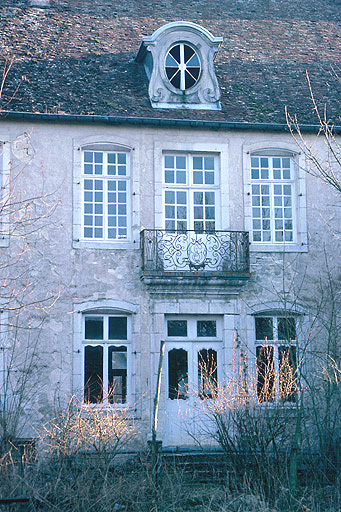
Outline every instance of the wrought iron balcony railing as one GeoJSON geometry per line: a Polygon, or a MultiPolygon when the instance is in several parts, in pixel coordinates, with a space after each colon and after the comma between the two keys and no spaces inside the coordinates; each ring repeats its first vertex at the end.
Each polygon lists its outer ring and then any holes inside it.
{"type": "Polygon", "coordinates": [[[249,240],[247,232],[233,231],[222,231],[206,232],[186,231],[172,232],[164,230],[154,230],[146,229],[141,232],[141,243],[143,259],[143,276],[149,277],[166,275],[170,276],[174,274],[178,275],[195,276],[211,276],[223,278],[245,278],[250,277],[249,270],[249,240]]]}

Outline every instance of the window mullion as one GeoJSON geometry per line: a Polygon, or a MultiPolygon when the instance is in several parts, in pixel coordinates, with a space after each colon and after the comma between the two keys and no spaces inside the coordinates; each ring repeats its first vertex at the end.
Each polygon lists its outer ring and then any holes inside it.
{"type": "Polygon", "coordinates": [[[108,373],[109,375],[108,368],[108,363],[109,365],[108,358],[108,343],[104,342],[103,345],[103,402],[107,403],[108,401],[108,391],[109,393],[108,386],[108,373]]]}
{"type": "Polygon", "coordinates": [[[186,156],[188,172],[187,187],[187,216],[188,230],[192,230],[194,229],[193,220],[194,215],[193,196],[194,193],[193,188],[193,159],[192,155],[188,155],[186,156]]]}
{"type": "Polygon", "coordinates": [[[193,190],[193,188],[190,188],[188,191],[188,222],[189,230],[194,230],[194,194],[196,190],[193,190]]]}
{"type": "Polygon", "coordinates": [[[183,92],[185,89],[185,67],[184,69],[185,64],[184,49],[184,44],[182,43],[180,43],[180,84],[180,88],[183,92]]]}
{"type": "Polygon", "coordinates": [[[108,190],[107,192],[108,174],[108,153],[104,151],[103,158],[103,212],[103,240],[107,240],[108,238],[108,233],[107,220],[108,214],[107,209],[108,211],[107,202],[107,198],[108,190]]]}
{"type": "Polygon", "coordinates": [[[275,243],[275,213],[274,194],[274,181],[269,182],[270,194],[270,217],[271,237],[271,243],[275,243]]]}
{"type": "Polygon", "coordinates": [[[279,351],[278,329],[278,318],[274,316],[273,321],[273,329],[274,327],[273,336],[274,358],[274,369],[276,378],[275,381],[276,400],[278,400],[280,396],[280,385],[279,364],[279,354],[278,349],[279,351]]]}
{"type": "Polygon", "coordinates": [[[108,180],[108,176],[106,176],[103,180],[103,238],[104,240],[108,240],[108,180]]]}

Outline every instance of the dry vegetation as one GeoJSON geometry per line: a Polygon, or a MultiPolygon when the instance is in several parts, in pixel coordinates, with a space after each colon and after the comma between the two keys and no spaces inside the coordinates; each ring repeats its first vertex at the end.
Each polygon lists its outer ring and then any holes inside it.
{"type": "MultiPolygon", "coordinates": [[[[28,511],[99,512],[196,512],[338,512],[341,504],[341,495],[339,491],[338,460],[333,458],[330,446],[325,445],[325,453],[307,450],[307,444],[299,443],[300,456],[296,462],[296,481],[292,489],[292,456],[298,415],[296,404],[285,407],[282,401],[267,401],[257,393],[257,377],[252,380],[244,355],[221,388],[216,387],[214,367],[202,368],[202,378],[206,379],[205,390],[212,398],[201,401],[203,417],[210,416],[214,424],[209,433],[222,448],[219,452],[182,456],[164,455],[155,468],[150,452],[137,451],[123,457],[120,450],[137,446],[138,433],[131,418],[129,405],[119,409],[102,405],[85,407],[74,396],[65,407],[56,409],[54,416],[41,427],[36,452],[28,450],[21,455],[14,445],[1,459],[2,477],[0,487],[0,496],[25,496],[29,498],[28,511]]],[[[291,396],[294,388],[297,397],[297,375],[291,372],[292,380],[287,387],[287,397],[291,396]]],[[[272,386],[280,375],[262,375],[262,381],[272,386]]]]}

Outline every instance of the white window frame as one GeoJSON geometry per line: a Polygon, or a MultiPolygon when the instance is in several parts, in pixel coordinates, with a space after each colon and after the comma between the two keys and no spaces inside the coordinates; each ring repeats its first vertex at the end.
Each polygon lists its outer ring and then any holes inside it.
{"type": "MultiPolygon", "coordinates": [[[[251,174],[253,170],[252,160],[257,158],[260,162],[265,158],[268,162],[268,166],[265,168],[268,174],[268,178],[261,178],[262,169],[257,170],[260,174],[258,178],[251,177],[252,220],[251,241],[256,244],[263,243],[274,243],[272,244],[282,243],[291,244],[296,243],[297,230],[296,225],[296,207],[295,172],[295,163],[293,158],[289,156],[286,157],[282,156],[264,156],[253,154],[251,156],[251,174]],[[289,166],[290,178],[275,178],[274,158],[283,161],[283,159],[289,160],[289,166]],[[275,194],[276,186],[280,186],[283,191],[285,187],[290,187],[290,197],[290,205],[286,208],[291,210],[291,214],[289,218],[285,218],[285,210],[284,197],[283,192],[281,195],[275,194]],[[269,217],[263,219],[262,215],[255,217],[253,211],[259,209],[260,212],[265,209],[269,210],[269,217]],[[281,230],[283,240],[276,240],[279,229],[276,228],[276,221],[280,221],[283,226],[281,230]],[[260,233],[262,237],[268,232],[270,236],[270,240],[255,240],[255,232],[260,233]],[[279,218],[276,217],[276,209],[280,209],[284,215],[279,218]],[[262,190],[265,186],[269,189],[269,194],[262,194],[262,190]],[[287,232],[292,232],[291,240],[285,240],[287,232]],[[269,197],[269,205],[262,204],[262,200],[269,197]],[[285,223],[291,221],[291,229],[285,229],[285,223]],[[262,223],[269,222],[269,229],[264,229],[262,223]],[[281,202],[280,206],[275,204],[276,197],[280,198],[281,202]],[[257,187],[260,189],[259,194],[254,194],[253,189],[257,187]],[[253,223],[258,221],[260,225],[257,229],[253,223]],[[254,199],[260,198],[259,204],[255,204],[254,199]]],[[[279,171],[282,172],[282,165],[279,171]]]]}
{"type": "Polygon", "coordinates": [[[165,329],[164,340],[171,342],[177,342],[182,343],[187,341],[191,342],[212,341],[223,342],[223,320],[221,316],[217,315],[192,315],[170,314],[165,314],[165,329]],[[187,321],[187,336],[183,337],[179,336],[168,336],[167,327],[167,323],[169,320],[178,321],[187,321]],[[216,336],[210,337],[205,337],[197,336],[197,321],[216,321],[216,336]]]}
{"type": "MultiPolygon", "coordinates": [[[[85,347],[90,346],[94,347],[98,346],[103,347],[103,399],[102,404],[117,406],[126,404],[130,395],[129,376],[131,373],[130,369],[131,365],[131,350],[132,332],[131,317],[126,314],[114,313],[84,312],[82,315],[82,374],[83,390],[85,387],[85,347]],[[127,366],[126,389],[126,399],[122,404],[118,402],[110,403],[108,399],[108,377],[109,373],[108,364],[108,355],[109,347],[121,347],[123,345],[127,351],[127,366]],[[127,319],[127,339],[109,339],[108,334],[108,320],[113,317],[122,317],[127,319]],[[85,338],[85,322],[88,317],[95,318],[103,318],[103,325],[104,331],[102,340],[91,340],[85,338]]],[[[83,401],[85,401],[84,394],[83,395],[83,401]]]]}
{"type": "MultiPolygon", "coordinates": [[[[253,316],[254,326],[254,341],[255,347],[272,347],[274,351],[274,369],[276,381],[275,382],[275,400],[265,400],[258,402],[261,404],[269,404],[277,402],[289,405],[295,403],[295,400],[281,400],[280,397],[279,366],[279,348],[282,347],[288,348],[293,347],[295,348],[296,365],[296,381],[298,377],[297,373],[299,369],[298,352],[298,334],[297,315],[279,311],[279,312],[275,314],[271,312],[259,314],[253,316]],[[268,340],[261,340],[256,338],[256,319],[260,318],[271,318],[273,323],[273,332],[272,339],[268,340]],[[278,319],[293,319],[295,323],[296,338],[290,341],[281,339],[278,338],[278,319]]],[[[256,371],[257,369],[257,354],[255,354],[255,359],[256,371]]],[[[256,387],[257,397],[259,401],[257,385],[257,379],[256,381],[256,387]]]]}
{"type": "Polygon", "coordinates": [[[0,226],[0,247],[9,247],[9,228],[10,230],[9,221],[9,208],[6,207],[7,202],[10,200],[10,166],[11,168],[10,159],[10,147],[9,143],[5,142],[0,142],[0,209],[1,213],[0,226]]]}
{"type": "MultiPolygon", "coordinates": [[[[133,348],[137,334],[134,330],[134,316],[138,311],[139,307],[135,304],[128,302],[110,299],[101,299],[96,301],[91,301],[74,304],[73,327],[73,393],[80,397],[80,402],[84,402],[84,406],[95,406],[95,404],[86,404],[84,401],[84,377],[85,371],[84,348],[87,345],[102,345],[101,340],[97,340],[92,343],[85,339],[85,320],[85,316],[123,316],[127,317],[127,340],[106,340],[107,349],[110,345],[118,346],[127,346],[127,394],[125,404],[116,403],[102,402],[109,407],[114,407],[118,408],[125,407],[134,402],[133,398],[135,394],[133,376],[135,371],[133,361],[133,348]]],[[[103,374],[103,381],[105,377],[103,374]]]]}
{"type": "Polygon", "coordinates": [[[201,350],[205,350],[205,345],[212,343],[217,354],[218,358],[217,374],[218,390],[223,381],[223,317],[216,315],[177,315],[165,314],[165,329],[164,336],[167,346],[167,356],[165,364],[165,373],[167,385],[166,395],[168,400],[169,386],[169,367],[168,354],[171,350],[181,348],[185,350],[186,344],[188,347],[188,355],[191,357],[187,360],[188,368],[188,372],[191,376],[193,380],[188,384],[199,392],[198,371],[197,358],[192,356],[201,350]],[[168,321],[187,321],[187,336],[168,336],[168,321]],[[197,321],[216,321],[216,336],[197,336],[197,321]]]}
{"type": "Polygon", "coordinates": [[[166,54],[165,58],[164,69],[167,76],[167,67],[171,67],[175,69],[177,67],[167,65],[167,59],[169,54],[171,59],[178,65],[177,69],[171,78],[167,77],[170,83],[176,90],[185,91],[190,89],[196,85],[199,81],[201,77],[202,70],[202,66],[200,57],[197,49],[193,47],[193,45],[188,42],[181,41],[177,42],[171,46],[166,54]],[[188,65],[188,61],[185,61],[185,53],[184,48],[185,46],[189,47],[194,53],[189,60],[190,61],[193,57],[195,55],[200,65],[193,67],[199,68],[199,73],[197,78],[193,77],[187,69],[188,65]],[[179,47],[180,55],[180,62],[177,62],[175,58],[170,54],[171,50],[177,46],[179,47]],[[194,82],[191,86],[186,88],[185,84],[186,78],[186,71],[193,78],[194,82]],[[179,73],[180,77],[180,86],[176,88],[172,82],[174,76],[179,73]]]}
{"type": "Polygon", "coordinates": [[[138,225],[139,205],[140,194],[133,191],[137,184],[133,182],[133,152],[136,159],[137,150],[135,153],[133,145],[128,145],[126,139],[118,136],[114,138],[118,141],[116,142],[106,142],[104,138],[99,136],[84,138],[74,140],[74,154],[73,203],[73,248],[120,249],[139,249],[139,232],[135,229],[133,230],[133,225],[138,225]],[[104,237],[102,239],[94,238],[85,238],[83,229],[84,225],[84,210],[83,181],[87,176],[91,179],[96,179],[98,175],[84,175],[83,170],[83,155],[85,151],[124,153],[127,155],[127,161],[128,175],[126,179],[128,184],[127,199],[127,237],[111,239],[104,237]]]}
{"type": "MultiPolygon", "coordinates": [[[[306,178],[304,170],[305,166],[305,160],[304,155],[298,153],[296,146],[291,143],[281,141],[276,143],[273,139],[250,144],[244,145],[243,150],[243,165],[244,187],[245,213],[245,228],[250,234],[250,252],[308,252],[306,202],[306,178]],[[290,157],[293,162],[294,177],[290,182],[293,186],[294,190],[293,195],[293,217],[295,230],[293,234],[294,240],[290,241],[277,242],[273,241],[252,241],[252,235],[253,231],[252,200],[251,159],[252,156],[279,157],[290,157]]],[[[264,185],[271,180],[263,180],[264,185]]],[[[286,179],[281,182],[286,184],[286,179]]]]}
{"type": "Polygon", "coordinates": [[[208,152],[204,151],[200,152],[186,151],[188,152],[178,151],[162,151],[162,187],[163,223],[162,228],[166,230],[165,199],[166,191],[182,191],[186,193],[187,201],[186,205],[187,211],[186,223],[187,227],[186,231],[194,230],[194,196],[195,192],[214,192],[215,196],[215,220],[215,227],[214,231],[221,229],[220,185],[220,167],[221,167],[219,155],[215,152],[208,152]],[[213,157],[215,162],[214,169],[214,184],[195,184],[193,178],[193,157],[213,157]],[[185,157],[186,161],[186,183],[170,183],[165,180],[165,156],[178,156],[185,157]]]}

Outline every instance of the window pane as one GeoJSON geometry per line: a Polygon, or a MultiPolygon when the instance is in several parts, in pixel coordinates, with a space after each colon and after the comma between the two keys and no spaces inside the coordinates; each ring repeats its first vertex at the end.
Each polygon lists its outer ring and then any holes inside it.
{"type": "Polygon", "coordinates": [[[202,170],[203,168],[203,159],[202,157],[194,156],[193,159],[193,169],[198,170],[202,170]]]}
{"type": "Polygon", "coordinates": [[[186,337],[187,335],[187,321],[185,320],[168,320],[167,323],[167,334],[168,336],[179,337],[186,337]]]}
{"type": "Polygon", "coordinates": [[[214,170],[214,157],[205,157],[204,160],[204,166],[206,170],[214,170]]]}
{"type": "Polygon", "coordinates": [[[217,395],[217,352],[212,349],[204,349],[198,352],[198,373],[199,397],[203,399],[206,398],[211,398],[217,395]]]}
{"type": "Polygon", "coordinates": [[[296,351],[296,346],[285,347],[281,346],[278,348],[279,364],[279,377],[280,395],[280,399],[284,401],[295,401],[296,394],[297,388],[297,376],[296,372],[297,368],[296,351]]]}
{"type": "Polygon", "coordinates": [[[188,392],[188,356],[187,352],[183,349],[172,349],[168,354],[168,395],[170,399],[186,399],[188,392]]]}
{"type": "Polygon", "coordinates": [[[127,387],[127,347],[123,346],[117,347],[109,346],[108,351],[108,398],[110,403],[126,403],[127,387]]]}
{"type": "Polygon", "coordinates": [[[200,337],[216,337],[216,321],[210,320],[202,320],[197,322],[197,336],[200,337]]]}
{"type": "Polygon", "coordinates": [[[174,183],[174,171],[172,171],[166,170],[165,173],[165,182],[168,183],[174,183]]]}
{"type": "Polygon", "coordinates": [[[127,317],[109,317],[109,339],[112,340],[114,339],[125,340],[127,339],[127,317]]]}
{"type": "Polygon", "coordinates": [[[271,317],[256,317],[255,320],[256,336],[256,340],[273,340],[273,318],[271,317]]]}
{"type": "Polygon", "coordinates": [[[103,346],[85,346],[85,357],[84,380],[84,401],[87,403],[100,403],[103,399],[103,346]]]}
{"type": "Polygon", "coordinates": [[[164,158],[165,164],[165,168],[174,168],[174,156],[167,155],[166,154],[164,158]]]}
{"type": "Polygon", "coordinates": [[[87,316],[86,318],[85,316],[85,339],[100,340],[104,339],[103,338],[103,317],[91,317],[87,316]]]}
{"type": "Polygon", "coordinates": [[[295,340],[296,338],[296,325],[295,318],[291,317],[287,317],[289,318],[278,318],[278,339],[281,340],[288,340],[286,341],[295,340]]]}
{"type": "Polygon", "coordinates": [[[273,401],[275,398],[275,380],[274,357],[274,347],[266,346],[257,346],[256,349],[257,378],[257,395],[260,402],[267,401],[273,401]]]}
{"type": "Polygon", "coordinates": [[[186,169],[186,157],[184,156],[177,156],[176,159],[176,165],[177,169],[186,169]]]}

